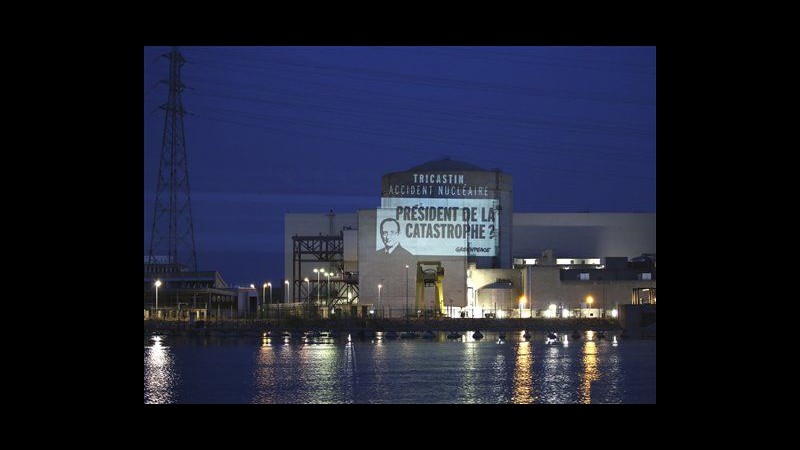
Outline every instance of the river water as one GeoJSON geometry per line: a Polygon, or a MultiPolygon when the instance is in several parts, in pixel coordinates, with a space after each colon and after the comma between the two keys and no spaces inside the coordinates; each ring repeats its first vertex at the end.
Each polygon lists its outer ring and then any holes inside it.
{"type": "Polygon", "coordinates": [[[558,340],[549,340],[545,333],[538,332],[526,341],[520,332],[506,334],[506,340],[498,342],[498,333],[484,332],[485,338],[479,341],[472,339],[470,330],[459,341],[448,340],[441,331],[435,339],[398,340],[325,339],[320,344],[253,337],[180,337],[160,336],[144,338],[144,403],[227,404],[270,403],[492,403],[656,403],[656,340],[627,340],[611,333],[603,340],[594,332],[586,332],[577,340],[566,334],[559,334],[558,340]]]}

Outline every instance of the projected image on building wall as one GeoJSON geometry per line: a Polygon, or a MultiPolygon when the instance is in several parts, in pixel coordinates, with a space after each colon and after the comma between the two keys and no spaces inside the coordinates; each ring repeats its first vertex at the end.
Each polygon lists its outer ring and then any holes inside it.
{"type": "Polygon", "coordinates": [[[376,252],[394,256],[405,255],[426,255],[449,256],[463,255],[478,256],[495,256],[497,252],[499,229],[498,201],[494,199],[472,199],[408,198],[384,197],[381,208],[377,209],[376,232],[376,252]]]}

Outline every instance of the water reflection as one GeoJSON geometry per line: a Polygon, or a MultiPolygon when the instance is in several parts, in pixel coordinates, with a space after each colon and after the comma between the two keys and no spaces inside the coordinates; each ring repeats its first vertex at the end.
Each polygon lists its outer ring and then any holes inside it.
{"type": "Polygon", "coordinates": [[[343,336],[334,343],[310,345],[259,336],[239,339],[221,338],[190,339],[174,337],[145,340],[145,403],[554,403],[655,403],[655,341],[625,341],[614,345],[614,335],[607,340],[597,340],[597,334],[587,333],[584,339],[575,340],[561,336],[549,345],[542,334],[528,341],[513,334],[504,346],[495,344],[496,332],[488,332],[482,341],[471,340],[471,333],[464,334],[463,341],[371,341],[343,336]]]}
{"type": "MultiPolygon", "coordinates": [[[[622,387],[624,374],[622,372],[620,365],[620,359],[617,353],[610,354],[607,354],[604,359],[606,363],[603,375],[606,386],[604,395],[601,399],[601,403],[622,403],[622,387]]],[[[616,347],[616,342],[613,346],[616,347]]]]}
{"type": "Polygon", "coordinates": [[[263,339],[257,355],[256,368],[254,375],[255,380],[256,392],[253,398],[253,403],[275,403],[276,401],[268,395],[264,394],[270,392],[279,381],[276,376],[280,371],[279,366],[275,360],[275,353],[277,350],[270,345],[269,338],[263,339]]]}
{"type": "MultiPolygon", "coordinates": [[[[461,370],[462,376],[460,393],[461,395],[457,402],[464,403],[478,403],[479,401],[476,389],[476,381],[479,369],[477,359],[475,353],[476,347],[479,345],[474,339],[463,345],[462,356],[463,361],[461,370]]],[[[472,335],[468,331],[467,336],[472,335]]]]}
{"type": "Polygon", "coordinates": [[[598,379],[597,356],[597,349],[595,341],[588,341],[584,343],[582,360],[583,370],[581,374],[581,381],[578,394],[580,403],[588,404],[591,403],[591,383],[598,379]]]}
{"type": "Polygon", "coordinates": [[[306,382],[307,401],[311,403],[340,403],[351,402],[352,386],[350,382],[356,362],[352,348],[352,342],[345,347],[329,345],[319,346],[306,346],[302,348],[307,365],[306,372],[307,376],[303,378],[306,382]]]}
{"type": "Polygon", "coordinates": [[[353,389],[350,382],[357,364],[351,344],[345,346],[325,345],[261,345],[258,349],[253,377],[255,389],[253,403],[345,403],[352,402],[353,389]]]}
{"type": "MultiPolygon", "coordinates": [[[[372,347],[371,369],[373,374],[371,383],[365,391],[365,394],[356,398],[356,402],[361,403],[376,403],[383,402],[390,397],[392,386],[391,387],[392,377],[384,375],[388,372],[390,367],[388,366],[391,362],[387,349],[388,345],[386,345],[382,335],[380,340],[375,341],[374,347],[372,347]]],[[[357,396],[362,390],[356,389],[357,396]]]]}
{"type": "Polygon", "coordinates": [[[491,392],[491,403],[505,403],[509,401],[508,389],[510,378],[512,368],[507,367],[505,354],[497,350],[504,347],[499,347],[495,346],[492,350],[496,351],[497,353],[494,358],[494,362],[492,366],[492,376],[490,384],[491,392]]]}
{"type": "Polygon", "coordinates": [[[570,355],[570,351],[575,351],[569,347],[566,336],[564,336],[563,345],[547,345],[544,352],[544,359],[543,374],[540,386],[540,390],[541,394],[540,398],[542,403],[575,403],[577,400],[573,390],[574,388],[572,363],[573,359],[570,355]]]}
{"type": "Polygon", "coordinates": [[[514,403],[534,403],[535,399],[532,393],[532,374],[531,370],[533,357],[532,346],[531,342],[520,341],[517,350],[516,365],[513,384],[513,395],[511,401],[514,403]]]}
{"type": "Polygon", "coordinates": [[[173,359],[169,347],[164,345],[162,336],[153,336],[153,346],[146,346],[144,351],[145,355],[144,376],[144,403],[149,404],[165,404],[173,402],[173,389],[176,377],[173,359]]]}

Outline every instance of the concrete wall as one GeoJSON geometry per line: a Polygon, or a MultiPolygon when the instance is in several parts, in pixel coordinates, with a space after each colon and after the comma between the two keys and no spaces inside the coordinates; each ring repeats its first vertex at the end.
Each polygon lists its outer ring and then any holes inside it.
{"type": "Polygon", "coordinates": [[[619,317],[620,323],[624,331],[624,335],[630,338],[656,338],[656,309],[655,305],[624,305],[619,312],[619,317]]]}
{"type": "Polygon", "coordinates": [[[376,209],[358,210],[359,239],[358,244],[358,263],[360,304],[378,304],[378,284],[382,284],[381,295],[381,302],[386,309],[391,308],[400,311],[406,308],[406,286],[408,277],[408,304],[410,311],[425,303],[422,294],[417,302],[417,263],[439,263],[444,269],[443,289],[446,306],[466,306],[466,281],[465,258],[456,256],[449,257],[415,256],[401,260],[385,260],[376,250],[376,209]],[[405,267],[406,263],[410,266],[407,273],[405,267]]]}
{"type": "Polygon", "coordinates": [[[515,213],[513,219],[513,248],[512,252],[514,257],[539,257],[544,249],[553,249],[556,258],[577,257],[599,257],[618,256],[633,257],[645,253],[656,253],[656,213],[515,213]]]}
{"type": "Polygon", "coordinates": [[[346,265],[351,262],[357,262],[358,248],[357,249],[358,241],[358,229],[348,229],[343,231],[343,254],[344,260],[346,265]]]}
{"type": "Polygon", "coordinates": [[[558,305],[562,304],[569,309],[585,307],[586,297],[590,295],[595,299],[592,307],[609,310],[613,308],[615,302],[619,305],[632,304],[633,288],[656,288],[656,280],[632,280],[626,281],[592,280],[584,281],[560,280],[560,268],[556,267],[529,266],[526,270],[527,277],[532,282],[528,287],[533,310],[540,309],[546,309],[552,303],[558,305]]]}
{"type": "Polygon", "coordinates": [[[522,275],[523,270],[519,269],[475,269],[473,266],[470,271],[469,286],[474,288],[477,300],[477,308],[495,309],[495,300],[497,309],[514,309],[518,308],[519,297],[524,295],[524,287],[522,275]],[[494,282],[498,279],[507,279],[511,280],[513,286],[508,295],[502,295],[496,292],[494,293],[496,298],[491,299],[492,295],[486,295],[481,293],[481,288],[494,282]]]}

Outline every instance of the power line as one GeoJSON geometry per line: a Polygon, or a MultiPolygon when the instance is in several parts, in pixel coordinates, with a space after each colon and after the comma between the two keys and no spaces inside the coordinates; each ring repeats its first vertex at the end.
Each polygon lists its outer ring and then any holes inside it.
{"type": "MultiPolygon", "coordinates": [[[[596,101],[645,106],[653,106],[655,101],[640,97],[588,92],[581,92],[531,87],[524,87],[498,83],[465,80],[408,73],[402,73],[371,69],[356,69],[339,66],[323,65],[305,61],[301,61],[284,58],[276,57],[268,62],[258,60],[260,64],[298,66],[306,69],[295,69],[285,68],[281,69],[290,72],[339,77],[367,81],[462,89],[480,92],[535,96],[559,99],[596,101]]],[[[263,70],[269,69],[274,70],[273,66],[267,67],[245,63],[223,62],[194,58],[194,62],[211,68],[228,69],[232,65],[263,70]]]]}
{"type": "MultiPolygon", "coordinates": [[[[248,127],[280,132],[284,133],[329,140],[336,140],[348,142],[352,142],[373,147],[377,146],[410,153],[418,153],[430,156],[432,152],[420,151],[395,146],[383,143],[378,143],[359,141],[354,139],[331,136],[323,136],[305,131],[295,131],[284,128],[277,128],[258,124],[254,124],[201,114],[192,114],[198,117],[248,127]]],[[[631,175],[601,173],[581,170],[539,166],[522,163],[518,161],[506,161],[495,159],[490,160],[471,158],[472,160],[483,162],[490,164],[499,164],[514,168],[525,167],[541,171],[548,173],[553,171],[582,174],[596,177],[617,178],[623,178],[645,180],[652,180],[652,177],[647,177],[631,175]]],[[[282,119],[269,119],[297,125],[309,125],[306,123],[282,119]]],[[[336,129],[335,125],[327,128],[336,129]]],[[[251,119],[260,120],[256,116],[251,119]]]]}

